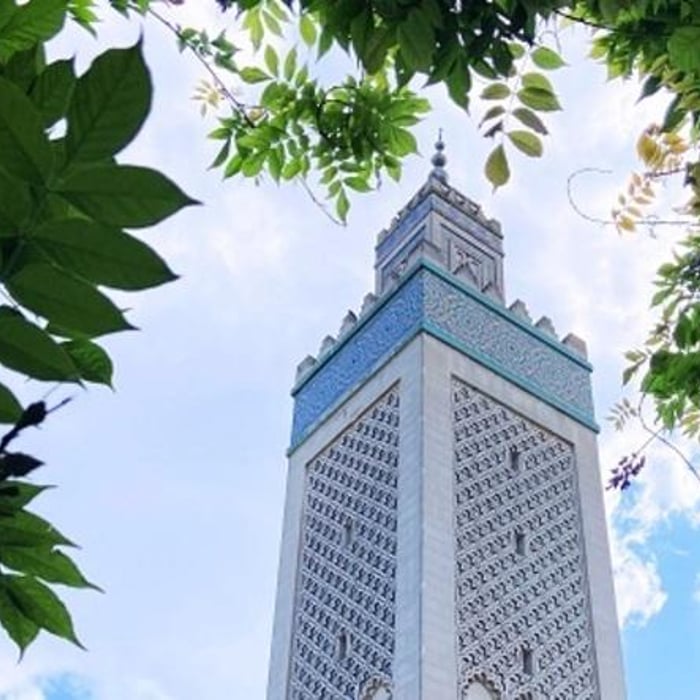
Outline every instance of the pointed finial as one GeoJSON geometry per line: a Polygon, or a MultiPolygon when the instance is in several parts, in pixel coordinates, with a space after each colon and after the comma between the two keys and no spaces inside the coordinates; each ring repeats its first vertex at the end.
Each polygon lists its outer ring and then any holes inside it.
{"type": "Polygon", "coordinates": [[[442,139],[442,129],[439,130],[438,140],[435,144],[436,151],[431,160],[432,165],[434,166],[431,172],[431,176],[446,184],[448,180],[448,176],[444,166],[446,165],[447,159],[444,153],[445,145],[442,139]]]}

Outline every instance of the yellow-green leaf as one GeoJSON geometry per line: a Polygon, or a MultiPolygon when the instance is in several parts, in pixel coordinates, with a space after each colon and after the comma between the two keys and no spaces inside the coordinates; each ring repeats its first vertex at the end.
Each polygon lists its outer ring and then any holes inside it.
{"type": "Polygon", "coordinates": [[[506,132],[508,137],[515,147],[530,157],[541,157],[543,149],[541,141],[538,136],[529,131],[519,130],[506,132]]]}
{"type": "Polygon", "coordinates": [[[315,23],[308,13],[304,13],[301,17],[299,23],[300,34],[305,44],[310,47],[316,43],[317,31],[315,23]]]}
{"type": "Polygon", "coordinates": [[[561,57],[557,52],[547,47],[541,46],[536,49],[532,52],[531,57],[535,65],[544,70],[554,70],[562,67],[566,65],[565,61],[561,57]]]}
{"type": "Polygon", "coordinates": [[[487,86],[481,93],[481,98],[487,100],[496,100],[503,99],[511,95],[511,89],[504,83],[495,83],[487,86]]]}
{"type": "Polygon", "coordinates": [[[506,183],[510,177],[510,172],[505,152],[503,146],[499,145],[492,151],[487,160],[485,166],[485,173],[487,178],[496,189],[506,183]]]}
{"type": "Polygon", "coordinates": [[[265,64],[270,72],[271,73],[276,76],[279,74],[279,60],[278,56],[276,52],[272,46],[268,44],[265,48],[264,55],[265,64]]]}

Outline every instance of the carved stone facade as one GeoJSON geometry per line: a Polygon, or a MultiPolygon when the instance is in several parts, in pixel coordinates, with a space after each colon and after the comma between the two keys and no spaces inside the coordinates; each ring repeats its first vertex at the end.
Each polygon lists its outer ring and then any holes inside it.
{"type": "Polygon", "coordinates": [[[584,342],[570,334],[559,340],[548,317],[534,322],[523,302],[504,303],[502,234],[498,224],[484,216],[479,207],[447,184],[441,147],[429,180],[377,240],[374,291],[366,296],[359,313],[347,312],[336,336],[326,336],[316,357],[306,356],[297,369],[284,520],[267,700],[626,700],[599,473],[590,371],[584,342]]]}
{"type": "Polygon", "coordinates": [[[503,699],[594,700],[600,698],[594,659],[592,629],[573,446],[457,379],[453,381],[453,411],[455,475],[456,619],[459,670],[462,698],[468,698],[468,685],[477,678],[489,681],[503,699]]]}
{"type": "Polygon", "coordinates": [[[299,556],[289,700],[342,700],[359,698],[389,697],[394,645],[394,624],[399,408],[398,389],[393,389],[308,464],[304,492],[303,539],[299,556]]]}

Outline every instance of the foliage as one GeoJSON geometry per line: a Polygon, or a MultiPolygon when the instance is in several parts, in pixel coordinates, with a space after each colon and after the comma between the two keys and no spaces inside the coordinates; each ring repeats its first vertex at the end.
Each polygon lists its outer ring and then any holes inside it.
{"type": "Polygon", "coordinates": [[[379,185],[384,174],[395,180],[400,179],[402,158],[417,151],[416,141],[409,129],[430,106],[404,85],[391,80],[386,68],[358,76],[349,75],[341,83],[325,86],[312,76],[306,54],[316,41],[322,41],[316,16],[302,13],[298,23],[298,34],[307,51],[294,46],[282,53],[274,42],[290,24],[291,15],[280,2],[267,2],[249,10],[240,24],[261,60],[255,64],[239,62],[236,55],[240,51],[223,33],[212,40],[205,31],[169,26],[177,34],[181,49],[190,49],[205,63],[229,74],[245,92],[246,101],[242,102],[226,87],[221,77],[212,71],[216,84],[203,83],[196,92],[203,109],[220,106],[222,99],[230,106],[229,116],[220,117],[218,126],[209,136],[220,142],[220,149],[211,167],[221,167],[225,178],[239,175],[256,178],[265,172],[277,183],[299,179],[305,181],[313,172],[329,199],[334,201],[336,215],[345,222],[350,204],[350,192],[368,192],[379,185]]]}
{"type": "MultiPolygon", "coordinates": [[[[0,365],[30,380],[77,383],[91,382],[112,385],[112,361],[95,339],[106,334],[132,328],[122,311],[104,291],[104,287],[136,292],[176,279],[164,261],[145,243],[122,229],[151,226],[193,202],[173,183],[157,170],[118,163],[116,156],[135,136],[149,112],[153,87],[139,45],[124,49],[111,49],[100,55],[83,75],[76,76],[72,60],[46,61],[45,43],[61,30],[68,13],[88,27],[95,19],[90,1],[34,0],[21,5],[4,0],[0,4],[0,284],[7,303],[0,305],[0,365]]],[[[68,612],[48,584],[93,587],[60,549],[73,544],[48,523],[24,507],[45,489],[21,480],[42,464],[34,457],[7,449],[24,428],[41,424],[48,413],[42,400],[23,408],[10,388],[0,383],[0,422],[15,424],[0,442],[0,622],[22,653],[41,628],[78,644],[68,612]]]]}
{"type": "MultiPolygon", "coordinates": [[[[630,231],[643,222],[658,180],[680,173],[692,194],[686,212],[692,227],[683,253],[661,268],[654,302],[662,316],[644,348],[630,353],[624,381],[641,371],[643,393],[653,398],[663,428],[681,427],[692,436],[700,433],[700,237],[693,228],[700,213],[700,166],[692,155],[700,128],[700,9],[690,0],[504,0],[371,0],[216,0],[223,10],[231,10],[237,41],[256,50],[249,60],[225,33],[213,38],[200,29],[178,27],[157,13],[155,0],[109,0],[115,11],[148,14],[175,32],[181,48],[195,53],[209,74],[196,93],[204,110],[227,108],[210,135],[220,146],[213,164],[224,176],[271,177],[275,182],[300,181],[308,188],[323,187],[341,221],[347,218],[351,194],[377,188],[385,175],[398,180],[403,160],[418,149],[411,129],[430,106],[412,87],[417,77],[429,84],[442,84],[458,108],[470,109],[475,93],[483,110],[479,129],[495,144],[485,164],[485,175],[496,189],[509,181],[511,152],[540,158],[548,129],[543,118],[560,107],[551,78],[565,63],[548,39],[555,19],[582,23],[593,29],[592,57],[605,63],[613,79],[637,74],[643,79],[642,98],[666,90],[670,102],[662,119],[639,138],[638,149],[646,170],[633,176],[613,215],[619,231],[630,231]],[[336,47],[360,67],[329,86],[314,74],[315,61],[336,47]],[[292,35],[298,44],[287,48],[281,38],[292,35]]],[[[46,62],[45,43],[59,32],[68,16],[94,34],[97,20],[95,0],[0,0],[0,284],[8,302],[0,307],[0,365],[35,381],[112,384],[112,362],[96,338],[132,327],[104,288],[139,291],[175,279],[173,273],[153,250],[125,230],[153,225],[193,202],[159,171],[119,163],[115,156],[134,138],[150,109],[151,83],[139,46],[103,52],[83,76],[76,76],[72,60],[46,62]]],[[[47,412],[41,400],[25,408],[5,384],[0,385],[0,420],[14,425],[0,445],[0,622],[23,651],[41,628],[77,642],[67,613],[46,583],[89,586],[60,548],[71,543],[23,507],[43,489],[21,480],[41,464],[38,459],[6,449],[24,428],[41,423],[47,412]]],[[[619,464],[611,486],[624,488],[644,464],[637,455],[619,464]]],[[[621,423],[636,414],[627,405],[616,416],[621,423]]]]}

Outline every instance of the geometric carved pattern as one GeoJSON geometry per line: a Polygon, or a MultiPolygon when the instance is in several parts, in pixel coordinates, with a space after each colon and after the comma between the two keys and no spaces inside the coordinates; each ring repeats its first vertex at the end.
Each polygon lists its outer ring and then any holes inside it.
{"type": "Polygon", "coordinates": [[[292,654],[290,700],[343,700],[356,697],[360,689],[371,688],[380,693],[377,697],[389,697],[394,647],[394,625],[399,405],[398,389],[394,388],[388,392],[306,466],[302,544],[299,557],[292,654]]]}
{"type": "Polygon", "coordinates": [[[575,457],[572,445],[458,380],[453,380],[456,576],[456,619],[460,698],[466,698],[472,680],[490,684],[503,699],[599,700],[594,660],[591,619],[575,469],[575,457]]]}
{"type": "Polygon", "coordinates": [[[524,326],[520,319],[454,278],[422,262],[422,269],[409,273],[396,289],[383,298],[369,316],[344,338],[332,352],[317,364],[309,375],[294,392],[295,401],[291,445],[293,450],[308,436],[315,426],[351,392],[364,382],[413,337],[422,330],[437,333],[441,339],[540,398],[551,403],[576,420],[595,429],[590,381],[590,367],[551,338],[545,338],[537,328],[524,326]]]}

